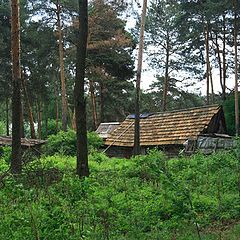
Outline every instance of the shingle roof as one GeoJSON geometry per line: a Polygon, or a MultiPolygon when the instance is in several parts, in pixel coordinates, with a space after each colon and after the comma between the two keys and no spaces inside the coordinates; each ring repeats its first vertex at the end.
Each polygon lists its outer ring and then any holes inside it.
{"type": "Polygon", "coordinates": [[[118,122],[110,122],[106,123],[100,123],[100,124],[97,129],[96,132],[97,133],[98,133],[100,137],[105,138],[109,137],[111,133],[112,132],[117,128],[119,127],[120,123],[118,122]]]}
{"type": "MultiPolygon", "coordinates": [[[[182,144],[188,139],[196,140],[199,134],[203,133],[207,129],[209,124],[213,118],[222,108],[218,105],[212,105],[210,106],[200,107],[182,110],[178,110],[169,112],[156,113],[144,119],[140,119],[140,146],[154,146],[161,145],[178,144],[182,144]]],[[[129,119],[127,118],[120,126],[111,133],[111,136],[106,139],[105,143],[106,145],[123,146],[132,147],[134,143],[134,119],[129,119]]]]}
{"type": "MultiPolygon", "coordinates": [[[[27,147],[32,147],[37,145],[41,145],[47,142],[44,140],[33,139],[21,138],[21,145],[27,147]]],[[[11,146],[12,144],[12,137],[8,136],[0,136],[0,145],[7,145],[11,146]]]]}

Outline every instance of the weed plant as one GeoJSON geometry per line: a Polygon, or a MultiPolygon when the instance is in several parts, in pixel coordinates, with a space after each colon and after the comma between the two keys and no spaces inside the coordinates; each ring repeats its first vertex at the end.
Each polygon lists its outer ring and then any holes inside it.
{"type": "MultiPolygon", "coordinates": [[[[8,240],[33,239],[59,240],[100,239],[114,239],[118,240],[129,239],[162,239],[166,240],[177,239],[183,240],[208,239],[239,239],[240,233],[239,160],[236,152],[221,152],[206,156],[200,153],[190,157],[183,157],[168,160],[161,151],[151,150],[147,156],[139,156],[129,159],[109,158],[103,154],[94,152],[89,156],[91,173],[90,177],[80,180],[75,173],[75,167],[76,161],[75,157],[58,155],[44,157],[25,165],[23,174],[17,178],[10,175],[6,177],[0,191],[0,239],[8,240]]],[[[0,172],[4,172],[8,163],[3,156],[0,161],[0,172]]]]}

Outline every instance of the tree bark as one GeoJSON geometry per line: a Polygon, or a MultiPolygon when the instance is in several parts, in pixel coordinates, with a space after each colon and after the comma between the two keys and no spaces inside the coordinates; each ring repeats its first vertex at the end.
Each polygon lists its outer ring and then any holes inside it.
{"type": "Polygon", "coordinates": [[[57,17],[57,28],[58,32],[59,48],[59,54],[60,70],[61,88],[62,106],[62,127],[63,131],[67,131],[67,117],[68,109],[66,89],[65,77],[64,66],[64,58],[63,43],[63,39],[61,21],[60,15],[61,13],[61,6],[59,0],[57,0],[56,5],[57,9],[56,13],[57,17]]]}
{"type": "Polygon", "coordinates": [[[38,123],[38,139],[41,139],[42,137],[42,100],[40,96],[39,101],[37,101],[37,107],[38,123]]]}
{"type": "Polygon", "coordinates": [[[23,93],[25,97],[27,107],[28,111],[28,115],[30,127],[31,134],[31,138],[35,139],[36,137],[34,125],[34,119],[32,109],[29,98],[26,85],[25,76],[24,74],[22,78],[22,83],[23,93]]]}
{"type": "Polygon", "coordinates": [[[206,103],[208,106],[210,102],[209,99],[210,79],[210,67],[209,50],[209,25],[210,24],[206,23],[205,28],[205,43],[206,59],[206,103]]]}
{"type": "Polygon", "coordinates": [[[213,99],[215,99],[214,96],[214,86],[212,72],[212,68],[210,65],[210,77],[211,91],[211,103],[213,104],[215,100],[213,99]]]}
{"type": "Polygon", "coordinates": [[[170,51],[169,47],[170,48],[169,44],[170,38],[169,40],[169,35],[167,32],[166,47],[166,58],[165,69],[165,73],[163,87],[163,96],[162,107],[162,111],[166,111],[167,107],[167,95],[168,89],[169,73],[169,63],[170,51]]]}
{"type": "Polygon", "coordinates": [[[97,128],[98,123],[97,121],[97,117],[96,102],[96,97],[95,95],[93,81],[91,80],[89,80],[89,88],[91,99],[92,106],[92,110],[93,126],[94,130],[98,129],[97,128]]]}
{"type": "Polygon", "coordinates": [[[9,100],[7,96],[6,99],[6,135],[9,136],[10,135],[9,130],[9,100]]]}
{"type": "Polygon", "coordinates": [[[104,122],[105,121],[104,106],[104,101],[105,103],[104,96],[104,87],[102,82],[100,82],[100,122],[104,122]]]}
{"type": "Polygon", "coordinates": [[[223,84],[222,99],[225,100],[226,100],[226,67],[227,69],[226,62],[226,17],[224,13],[223,18],[223,54],[222,52],[223,60],[223,84]]]}
{"type": "Polygon", "coordinates": [[[233,5],[234,3],[234,55],[235,73],[235,125],[236,135],[238,138],[239,134],[239,110],[238,93],[238,60],[237,51],[238,43],[237,39],[238,33],[238,23],[237,25],[238,17],[237,11],[238,7],[238,4],[236,0],[234,0],[233,5]]]}
{"type": "Polygon", "coordinates": [[[147,0],[143,0],[143,4],[141,20],[140,34],[139,41],[138,60],[137,70],[136,81],[136,87],[135,106],[135,116],[134,135],[134,146],[133,153],[135,156],[140,154],[141,153],[140,142],[140,84],[141,80],[142,62],[143,50],[144,40],[144,36],[145,22],[147,6],[147,0]]]}
{"type": "Polygon", "coordinates": [[[218,35],[216,31],[215,34],[215,41],[214,43],[214,39],[212,36],[212,40],[216,47],[217,61],[218,61],[219,69],[219,80],[222,90],[222,99],[223,97],[223,93],[225,89],[225,87],[223,85],[223,75],[222,64],[220,52],[220,47],[218,41],[218,35]]]}
{"type": "Polygon", "coordinates": [[[79,177],[85,177],[89,175],[88,158],[87,134],[86,119],[86,101],[84,93],[85,76],[86,54],[87,47],[88,29],[88,0],[79,0],[79,12],[78,16],[79,20],[79,26],[77,40],[78,38],[77,45],[77,54],[76,71],[76,75],[74,91],[74,101],[76,117],[76,124],[77,132],[76,130],[77,138],[77,173],[79,177]]]}
{"type": "Polygon", "coordinates": [[[49,112],[48,108],[48,104],[44,104],[45,108],[45,133],[46,139],[48,136],[48,112],[49,112]]]}
{"type": "Polygon", "coordinates": [[[21,116],[20,117],[21,121],[20,119],[21,127],[21,138],[25,138],[24,123],[24,113],[23,115],[24,111],[24,107],[22,102],[21,104],[21,116]]]}
{"type": "Polygon", "coordinates": [[[21,173],[22,169],[21,143],[21,136],[22,132],[21,125],[21,81],[20,58],[20,18],[19,14],[20,14],[19,0],[12,0],[11,3],[11,41],[12,63],[12,82],[13,86],[12,103],[12,151],[11,166],[11,170],[13,174],[17,174],[21,173]]]}
{"type": "Polygon", "coordinates": [[[58,96],[58,82],[56,77],[54,87],[55,102],[56,118],[56,130],[58,133],[59,127],[59,111],[58,96]]]}

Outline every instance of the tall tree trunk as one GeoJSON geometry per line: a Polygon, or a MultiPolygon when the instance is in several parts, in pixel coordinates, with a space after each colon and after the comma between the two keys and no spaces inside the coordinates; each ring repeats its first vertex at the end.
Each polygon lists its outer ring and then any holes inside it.
{"type": "Polygon", "coordinates": [[[226,16],[224,13],[223,18],[223,50],[222,54],[223,58],[223,84],[222,99],[225,100],[226,100],[226,72],[227,67],[226,64],[226,16]]]}
{"type": "Polygon", "coordinates": [[[23,93],[25,97],[26,105],[27,105],[28,115],[30,127],[31,134],[31,138],[35,139],[36,138],[34,124],[34,119],[32,109],[29,98],[26,85],[25,74],[22,77],[22,83],[23,93]]]}
{"type": "Polygon", "coordinates": [[[24,123],[24,106],[22,102],[21,105],[21,114],[20,118],[21,128],[21,138],[25,138],[24,123]]]}
{"type": "Polygon", "coordinates": [[[6,97],[6,135],[9,136],[10,135],[9,130],[9,99],[10,98],[6,97]]]}
{"type": "Polygon", "coordinates": [[[209,89],[210,83],[210,67],[209,50],[209,25],[207,22],[205,25],[205,43],[206,59],[206,102],[208,106],[210,102],[209,99],[209,93],[210,91],[209,92],[210,87],[209,89]]]}
{"type": "Polygon", "coordinates": [[[143,0],[143,4],[141,20],[140,34],[139,41],[138,60],[137,70],[136,79],[136,87],[135,106],[135,113],[134,142],[134,146],[133,153],[135,156],[140,154],[141,153],[140,142],[140,84],[141,80],[142,62],[143,51],[144,41],[144,36],[145,22],[147,6],[147,0],[143,0]]]}
{"type": "MultiPolygon", "coordinates": [[[[220,53],[220,49],[218,41],[218,34],[219,33],[215,32],[215,41],[214,43],[214,39],[212,36],[212,40],[216,47],[216,51],[218,64],[219,68],[219,80],[222,90],[222,96],[224,91],[225,89],[225,88],[223,84],[223,77],[222,62],[220,53]]],[[[223,96],[222,97],[223,99],[223,96]]]]}
{"type": "Polygon", "coordinates": [[[48,106],[49,105],[45,104],[45,133],[46,139],[48,136],[48,106]]]}
{"type": "Polygon", "coordinates": [[[21,143],[21,130],[22,132],[21,125],[21,81],[20,58],[20,24],[19,13],[20,9],[19,4],[19,0],[12,0],[11,3],[11,42],[12,64],[12,82],[13,86],[12,103],[12,148],[11,169],[12,173],[17,174],[21,173],[22,169],[21,143]]]}
{"type": "Polygon", "coordinates": [[[210,77],[211,91],[211,102],[213,105],[214,101],[214,86],[212,72],[212,68],[210,65],[210,77]]]}
{"type": "Polygon", "coordinates": [[[237,38],[238,34],[238,26],[237,22],[238,20],[238,16],[237,12],[238,6],[237,0],[235,0],[233,1],[234,7],[234,54],[235,72],[235,122],[236,136],[239,136],[239,110],[238,93],[238,58],[237,54],[238,54],[237,50],[238,44],[237,38]]]}
{"type": "Polygon", "coordinates": [[[79,21],[79,26],[77,40],[78,38],[77,45],[77,54],[76,71],[76,75],[74,91],[74,98],[76,118],[76,125],[77,129],[76,133],[77,137],[77,173],[79,177],[84,177],[89,175],[88,158],[87,134],[86,119],[86,101],[84,93],[85,76],[86,54],[87,47],[88,29],[88,0],[79,0],[79,11],[78,15],[79,21]]]}
{"type": "Polygon", "coordinates": [[[74,108],[71,120],[72,122],[72,128],[75,132],[76,130],[76,117],[75,110],[74,108]]]}
{"type": "Polygon", "coordinates": [[[104,98],[104,87],[102,82],[100,82],[100,122],[104,122],[105,121],[104,106],[105,101],[104,98]]]}
{"type": "Polygon", "coordinates": [[[54,87],[55,103],[56,119],[56,130],[58,133],[59,127],[59,111],[58,96],[58,82],[56,77],[54,87]]]}
{"type": "Polygon", "coordinates": [[[38,124],[38,139],[41,139],[42,137],[42,99],[40,95],[39,100],[38,102],[37,100],[37,108],[38,124]]]}
{"type": "Polygon", "coordinates": [[[98,125],[97,118],[96,102],[96,98],[94,90],[94,85],[92,80],[89,80],[89,88],[91,99],[92,106],[92,110],[93,126],[95,131],[97,128],[97,123],[98,125]]]}
{"type": "Polygon", "coordinates": [[[65,81],[64,62],[63,43],[63,39],[61,21],[60,15],[61,13],[61,7],[60,2],[61,1],[57,0],[56,5],[57,9],[56,13],[57,17],[57,25],[59,45],[59,52],[60,70],[61,88],[62,106],[62,127],[63,131],[67,131],[67,113],[68,113],[66,87],[65,81]]]}
{"type": "Polygon", "coordinates": [[[165,69],[165,73],[163,87],[163,96],[162,107],[162,111],[166,111],[167,107],[167,94],[168,90],[169,76],[169,61],[170,53],[169,40],[170,42],[168,31],[167,33],[167,37],[166,42],[167,46],[166,47],[166,58],[165,69]]]}

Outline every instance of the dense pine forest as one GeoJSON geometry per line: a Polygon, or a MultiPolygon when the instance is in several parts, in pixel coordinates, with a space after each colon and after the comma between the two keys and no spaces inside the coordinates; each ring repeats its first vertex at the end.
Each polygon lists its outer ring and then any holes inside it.
{"type": "MultiPolygon", "coordinates": [[[[41,239],[136,239],[229,240],[240,239],[240,156],[239,127],[239,49],[240,4],[238,0],[123,0],[0,0],[0,240],[41,239]],[[211,154],[205,154],[196,148],[191,155],[185,153],[183,143],[173,157],[164,152],[165,147],[152,146],[142,154],[141,119],[160,112],[161,114],[208,105],[221,110],[221,122],[213,120],[214,124],[218,124],[219,136],[234,141],[232,149],[222,150],[212,149],[211,154]],[[95,132],[101,123],[122,123],[129,116],[134,119],[128,127],[135,127],[131,158],[109,157],[105,140],[95,132]]],[[[127,128],[117,138],[127,134],[127,128]]]]}

